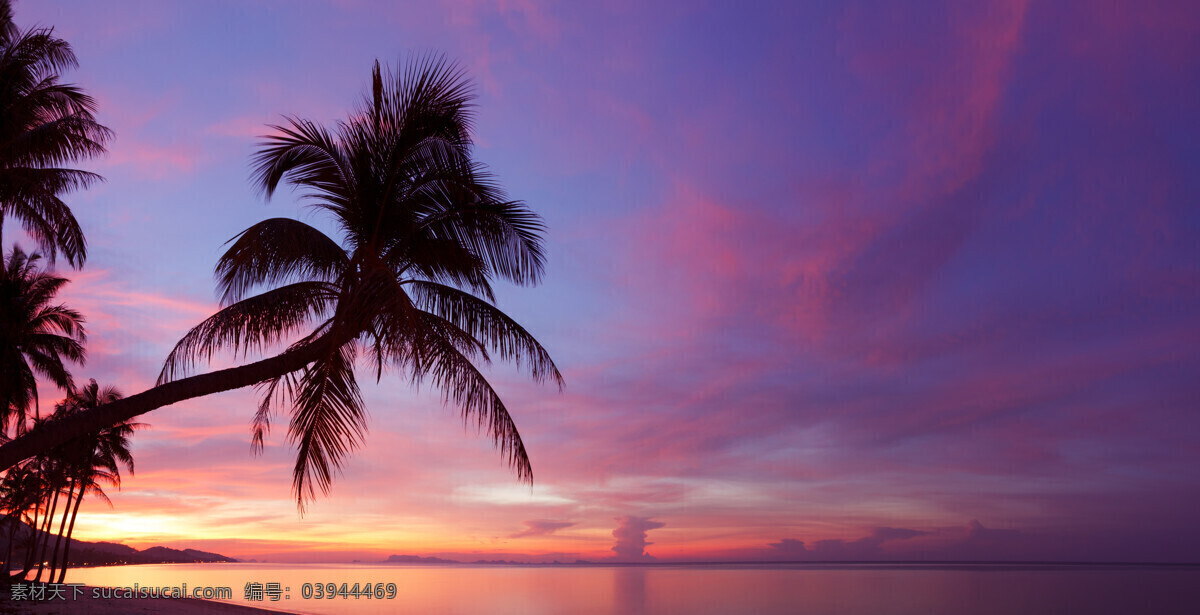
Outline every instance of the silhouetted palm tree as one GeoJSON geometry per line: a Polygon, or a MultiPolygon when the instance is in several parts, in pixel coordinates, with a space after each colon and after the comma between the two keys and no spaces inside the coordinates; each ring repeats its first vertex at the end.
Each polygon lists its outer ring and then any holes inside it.
{"type": "MultiPolygon", "coordinates": [[[[34,566],[38,556],[43,551],[50,520],[51,501],[58,491],[56,475],[61,464],[46,455],[40,455],[8,470],[18,472],[17,481],[11,486],[34,500],[25,517],[26,531],[17,530],[21,533],[21,547],[25,552],[23,568],[19,573],[10,575],[15,578],[25,578],[34,566]]],[[[44,422],[45,418],[34,419],[35,425],[44,422]]],[[[5,481],[7,491],[9,476],[6,472],[5,481]]],[[[9,561],[9,569],[15,562],[9,561]]]]}
{"type": "Polygon", "coordinates": [[[0,570],[5,578],[10,577],[14,551],[18,538],[25,539],[26,527],[37,527],[37,514],[39,510],[43,490],[40,476],[33,467],[34,463],[25,463],[9,469],[0,481],[0,508],[4,513],[3,522],[7,532],[7,545],[5,557],[0,564],[0,570]]]}
{"type": "Polygon", "coordinates": [[[0,0],[0,235],[5,217],[16,218],[53,263],[60,249],[71,265],[79,268],[86,258],[86,243],[81,228],[69,208],[60,198],[64,193],[87,186],[101,177],[93,173],[64,167],[71,162],[103,153],[111,132],[94,120],[95,100],[74,85],[59,83],[59,73],[78,64],[68,43],[55,37],[51,28],[35,28],[22,32],[14,25],[10,0],[0,0]]]}
{"type": "Polygon", "coordinates": [[[70,541],[82,501],[88,495],[94,496],[112,507],[111,501],[103,490],[102,484],[120,488],[120,476],[111,459],[104,458],[99,450],[93,450],[90,455],[82,459],[82,463],[69,474],[68,498],[63,510],[63,517],[50,561],[49,581],[63,583],[69,565],[70,541]],[[65,533],[61,527],[69,520],[65,533]],[[62,551],[60,556],[58,548],[61,541],[62,551]],[[59,578],[53,580],[57,569],[59,578]]]}
{"type": "MultiPolygon", "coordinates": [[[[47,553],[60,498],[63,494],[66,483],[67,464],[60,454],[61,448],[56,449],[37,458],[34,467],[40,478],[42,504],[41,508],[44,512],[40,525],[36,525],[31,547],[26,559],[25,570],[22,575],[23,577],[35,562],[38,568],[34,579],[40,579],[47,562],[47,553]]],[[[39,417],[33,420],[35,427],[50,422],[49,418],[39,417]]]]}
{"type": "MultiPolygon", "coordinates": [[[[59,448],[58,455],[65,463],[68,484],[67,497],[59,532],[51,558],[50,577],[53,581],[55,569],[59,569],[58,584],[63,582],[69,561],[70,542],[78,512],[85,495],[92,494],[111,505],[100,483],[120,487],[121,478],[119,469],[122,464],[133,474],[134,466],[129,440],[135,430],[144,424],[124,422],[81,439],[71,441],[59,448]],[[61,559],[59,555],[59,541],[64,543],[61,559]],[[69,518],[69,525],[64,533],[62,528],[69,518]]],[[[76,413],[118,400],[124,396],[113,386],[101,388],[93,378],[87,385],[73,392],[61,403],[56,406],[55,421],[76,413]]]]}
{"type": "MultiPolygon", "coordinates": [[[[134,430],[144,425],[138,423],[122,423],[82,438],[74,439],[56,447],[47,454],[8,470],[0,485],[0,506],[5,512],[5,521],[9,523],[9,546],[5,561],[10,565],[17,535],[23,525],[29,527],[24,570],[13,577],[22,579],[37,564],[36,580],[49,566],[48,581],[62,583],[69,563],[70,542],[83,498],[89,493],[111,504],[101,486],[105,484],[120,487],[120,466],[124,465],[132,475],[134,465],[129,441],[134,430]]],[[[121,399],[120,391],[112,387],[100,388],[94,379],[80,389],[70,391],[66,398],[55,406],[55,412],[49,417],[36,419],[34,423],[51,425],[77,413],[121,399]]]]}
{"type": "Polygon", "coordinates": [[[66,391],[72,386],[72,379],[64,364],[64,360],[82,363],[85,357],[83,317],[76,311],[53,302],[57,293],[69,280],[38,269],[40,257],[37,253],[27,255],[15,245],[0,269],[0,434],[6,434],[11,424],[15,433],[23,433],[29,409],[37,409],[38,394],[36,380],[38,374],[66,391]]]}
{"type": "Polygon", "coordinates": [[[365,417],[352,365],[361,354],[369,357],[378,380],[385,365],[402,369],[415,381],[427,378],[487,430],[521,480],[531,480],[531,468],[524,446],[505,405],[474,364],[496,357],[526,365],[535,380],[563,381],[547,352],[526,330],[494,306],[491,283],[497,277],[521,284],[536,284],[544,269],[541,219],[521,202],[508,200],[483,167],[471,160],[471,90],[461,70],[438,59],[423,59],[394,77],[375,66],[370,93],[363,107],[331,131],[294,117],[264,144],[255,160],[255,180],[269,197],[283,180],[302,189],[315,207],[331,216],[340,231],[340,242],[297,220],[277,218],[258,223],[235,237],[216,267],[225,308],[190,331],[170,354],[156,388],[92,410],[51,430],[37,430],[0,448],[0,469],[65,439],[188,398],[264,382],[265,394],[255,420],[255,443],[260,446],[274,402],[281,396],[293,403],[289,435],[298,447],[293,486],[301,509],[317,487],[325,492],[340,461],[361,440],[365,417]],[[303,336],[280,355],[246,365],[173,381],[193,363],[225,348],[242,353],[262,350],[291,336],[303,336]],[[250,290],[263,287],[270,289],[253,297],[250,290]]]}

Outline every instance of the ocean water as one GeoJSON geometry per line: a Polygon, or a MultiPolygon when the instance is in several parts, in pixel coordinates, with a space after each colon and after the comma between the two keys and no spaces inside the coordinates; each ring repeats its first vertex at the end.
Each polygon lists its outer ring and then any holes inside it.
{"type": "Polygon", "coordinates": [[[239,563],[147,565],[78,569],[68,573],[66,582],[108,587],[199,587],[230,587],[232,602],[298,613],[321,614],[375,613],[471,615],[545,614],[626,615],[754,613],[760,615],[990,615],[1077,615],[1200,614],[1200,567],[1005,565],[962,566],[896,565],[683,565],[630,566],[320,565],[239,563]],[[372,596],[315,598],[328,584],[372,586],[372,596]],[[280,600],[246,601],[246,585],[279,583],[280,600]],[[395,585],[395,597],[388,598],[389,583],[395,585]],[[372,597],[377,583],[384,597],[372,597]]]}

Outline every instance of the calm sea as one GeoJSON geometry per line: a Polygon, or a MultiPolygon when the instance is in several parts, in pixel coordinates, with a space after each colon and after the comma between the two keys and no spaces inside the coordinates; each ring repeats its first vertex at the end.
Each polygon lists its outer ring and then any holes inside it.
{"type": "Polygon", "coordinates": [[[477,566],[303,565],[238,563],[121,566],[70,571],[66,582],[100,586],[203,586],[230,587],[234,602],[299,613],[319,614],[378,613],[472,615],[535,614],[625,615],[651,614],[870,615],[970,615],[974,614],[1065,615],[1200,614],[1200,567],[1086,566],[883,566],[743,565],[633,566],[477,566]],[[385,598],[342,596],[317,600],[316,584],[354,585],[383,584],[385,598]],[[246,601],[246,584],[280,583],[281,600],[246,601]],[[395,598],[386,598],[388,583],[395,584],[395,598]],[[313,597],[303,597],[307,583],[313,597]]]}

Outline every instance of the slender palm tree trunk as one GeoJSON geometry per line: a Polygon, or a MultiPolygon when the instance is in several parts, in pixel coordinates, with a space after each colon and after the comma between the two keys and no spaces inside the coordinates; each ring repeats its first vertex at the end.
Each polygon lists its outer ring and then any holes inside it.
{"type": "Polygon", "coordinates": [[[309,344],[285,352],[279,355],[249,364],[185,378],[160,385],[138,394],[71,415],[53,423],[40,426],[0,447],[0,470],[5,470],[25,459],[44,452],[67,441],[117,424],[158,408],[185,400],[248,386],[298,370],[321,357],[333,343],[347,341],[346,337],[334,338],[331,332],[309,344]]]}
{"type": "Polygon", "coordinates": [[[17,511],[17,513],[10,518],[11,523],[9,529],[7,551],[4,561],[4,566],[3,570],[7,578],[19,578],[11,573],[14,566],[14,558],[16,554],[16,550],[15,543],[18,538],[18,534],[21,529],[27,525],[22,518],[27,516],[27,511],[17,511]]]}
{"type": "Polygon", "coordinates": [[[17,530],[22,524],[21,517],[24,516],[24,511],[17,509],[10,511],[7,518],[9,522],[8,537],[8,542],[5,557],[3,561],[3,572],[5,577],[12,578],[11,574],[17,530]]]}
{"type": "Polygon", "coordinates": [[[37,529],[39,525],[39,514],[41,510],[41,498],[39,494],[33,508],[32,523],[28,525],[30,532],[30,536],[26,543],[25,561],[22,572],[19,576],[23,578],[29,573],[33,566],[36,552],[36,542],[38,535],[37,529]]]}
{"type": "Polygon", "coordinates": [[[20,515],[10,515],[9,521],[10,521],[8,536],[8,543],[6,553],[4,560],[4,572],[7,577],[11,573],[11,564],[15,539],[16,529],[20,522],[20,515]]]}
{"type": "Polygon", "coordinates": [[[51,505],[45,519],[44,527],[39,537],[41,543],[37,559],[38,569],[35,577],[35,581],[40,581],[42,573],[47,562],[46,553],[49,543],[50,530],[52,527],[52,523],[57,506],[60,489],[55,487],[51,505]]]}
{"type": "Polygon", "coordinates": [[[48,577],[48,580],[52,581],[58,566],[59,551],[65,530],[77,481],[74,477],[70,477],[70,481],[63,509],[62,517],[52,553],[48,577]]]}
{"type": "Polygon", "coordinates": [[[83,500],[87,490],[86,485],[83,485],[73,507],[70,524],[68,526],[62,560],[62,565],[59,577],[56,582],[60,584],[65,583],[65,575],[70,565],[68,557],[71,544],[71,537],[80,506],[83,500]]]}

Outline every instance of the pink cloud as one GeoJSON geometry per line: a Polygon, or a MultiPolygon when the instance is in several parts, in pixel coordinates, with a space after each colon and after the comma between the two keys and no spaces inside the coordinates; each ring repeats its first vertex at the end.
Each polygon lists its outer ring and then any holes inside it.
{"type": "Polygon", "coordinates": [[[98,166],[102,171],[106,168],[128,167],[140,177],[161,180],[191,174],[196,170],[203,160],[202,149],[193,145],[161,145],[153,143],[124,140],[110,148],[106,158],[98,166]]]}
{"type": "Polygon", "coordinates": [[[557,19],[545,10],[546,5],[529,0],[471,0],[438,3],[449,16],[450,23],[459,27],[476,28],[481,27],[481,15],[493,14],[501,16],[509,29],[521,36],[533,36],[541,43],[546,44],[555,42],[560,35],[562,26],[557,19]]]}
{"type": "Polygon", "coordinates": [[[110,270],[92,268],[70,274],[71,282],[64,291],[64,296],[69,298],[69,302],[89,316],[89,320],[107,329],[121,327],[124,322],[111,312],[119,309],[142,310],[155,313],[155,318],[144,318],[143,322],[154,322],[156,327],[175,328],[183,326],[189,327],[199,320],[213,313],[217,307],[215,303],[202,303],[152,292],[128,289],[128,282],[115,278],[110,270]]]}
{"type": "Polygon", "coordinates": [[[522,538],[534,536],[546,536],[552,534],[558,530],[574,526],[577,523],[566,521],[561,521],[541,519],[524,522],[526,529],[511,535],[510,538],[522,538]]]}
{"type": "Polygon", "coordinates": [[[887,113],[877,115],[896,123],[880,125],[886,137],[868,164],[872,173],[884,177],[899,175],[899,195],[906,200],[925,199],[955,192],[980,171],[983,155],[992,142],[997,105],[1009,79],[1010,62],[1021,41],[1020,36],[1028,4],[1027,0],[1001,0],[980,4],[947,3],[930,8],[946,20],[938,20],[919,37],[906,36],[895,24],[922,17],[897,5],[885,10],[852,4],[841,26],[842,36],[839,47],[851,71],[860,78],[864,96],[857,104],[878,112],[877,100],[888,101],[887,113]]]}
{"type": "Polygon", "coordinates": [[[277,133],[268,126],[270,125],[286,124],[286,120],[278,116],[240,116],[227,119],[209,126],[205,129],[205,133],[226,137],[232,137],[247,140],[252,140],[256,142],[264,136],[277,133]]]}
{"type": "Polygon", "coordinates": [[[91,268],[69,274],[71,281],[60,294],[61,301],[84,314],[89,335],[87,348],[89,361],[86,369],[76,373],[90,374],[100,382],[115,385],[127,394],[139,392],[152,384],[164,358],[181,336],[192,326],[215,311],[216,303],[204,303],[132,288],[129,282],[116,278],[110,270],[91,268]]]}

